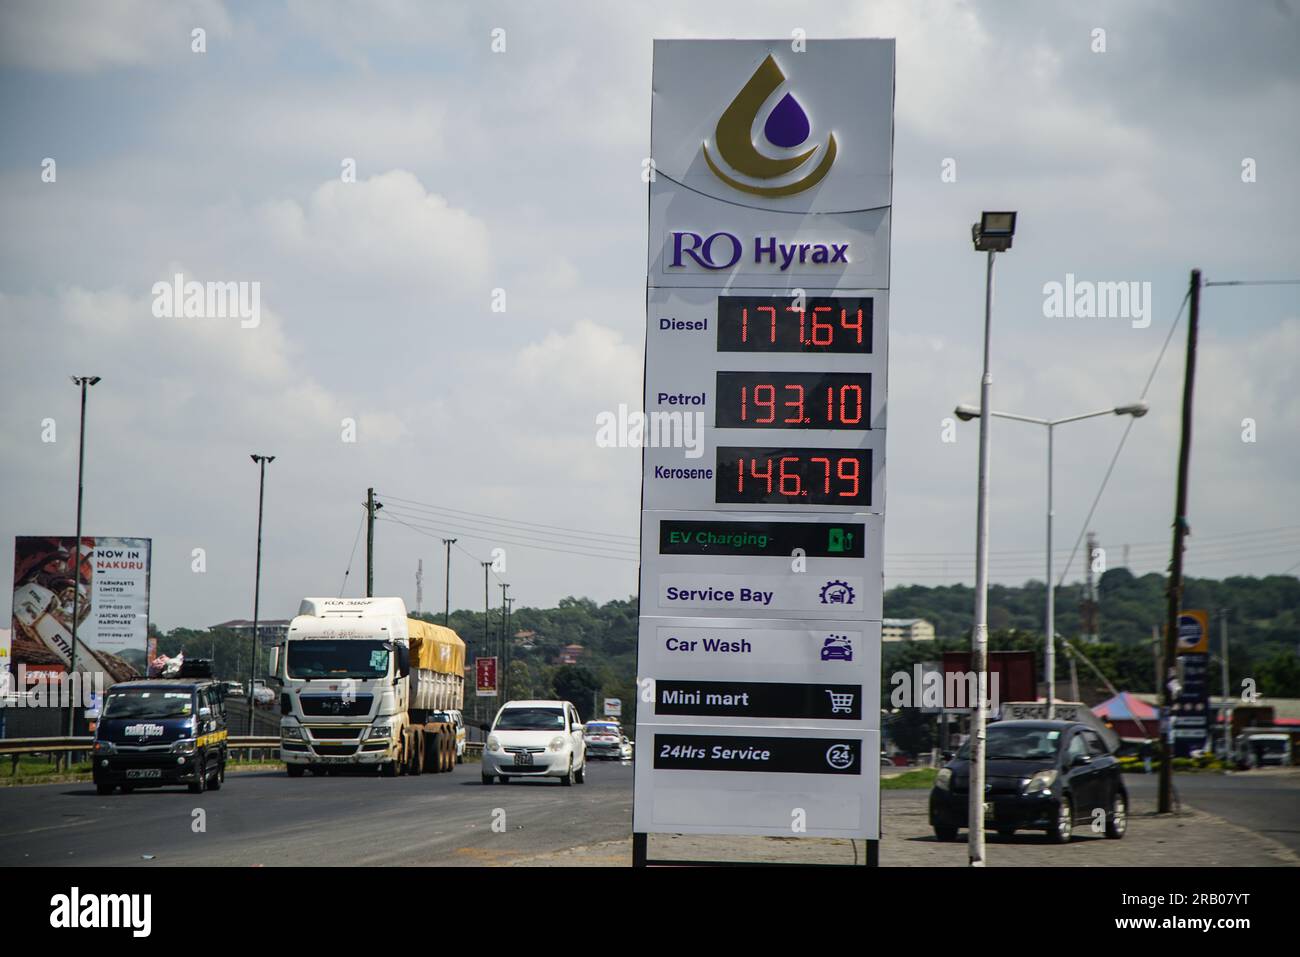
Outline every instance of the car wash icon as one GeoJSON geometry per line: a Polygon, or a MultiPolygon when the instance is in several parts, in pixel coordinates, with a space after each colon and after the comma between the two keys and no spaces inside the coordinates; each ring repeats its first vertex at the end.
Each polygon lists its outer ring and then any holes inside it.
{"type": "Polygon", "coordinates": [[[834,134],[830,133],[818,164],[799,179],[779,184],[771,183],[793,174],[811,161],[820,148],[817,144],[791,156],[789,151],[799,148],[808,140],[811,130],[808,114],[789,91],[773,106],[763,125],[763,140],[787,155],[778,157],[768,156],[758,150],[752,136],[752,130],[762,107],[786,80],[786,76],[770,53],[718,119],[711,150],[707,141],[702,144],[703,156],[710,170],[721,180],[739,191],[762,197],[782,197],[798,194],[819,183],[827,174],[835,161],[838,147],[834,134]],[[748,183],[723,170],[719,158],[733,171],[759,183],[748,183]]]}
{"type": "Polygon", "coordinates": [[[831,634],[824,639],[820,652],[820,661],[838,660],[849,662],[853,661],[853,647],[851,639],[846,635],[831,634]]]}
{"type": "Polygon", "coordinates": [[[854,590],[845,582],[841,580],[833,580],[828,582],[820,589],[820,603],[825,604],[837,604],[850,605],[854,603],[855,597],[854,590]]]}

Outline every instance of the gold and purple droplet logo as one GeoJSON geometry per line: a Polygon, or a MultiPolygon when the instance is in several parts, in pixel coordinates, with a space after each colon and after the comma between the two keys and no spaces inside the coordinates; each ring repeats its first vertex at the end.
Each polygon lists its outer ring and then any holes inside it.
{"type": "MultiPolygon", "coordinates": [[[[829,134],[821,159],[807,174],[792,181],[773,183],[778,180],[785,180],[811,161],[820,147],[816,145],[793,155],[773,157],[759,151],[751,134],[761,108],[787,79],[770,53],[718,119],[711,152],[708,141],[702,144],[704,158],[711,171],[724,182],[742,192],[765,197],[789,196],[805,191],[820,182],[829,171],[837,156],[837,143],[833,133],[829,134]],[[722,162],[732,171],[723,170],[722,162]]],[[[807,142],[812,130],[808,114],[792,93],[787,92],[771,109],[763,125],[763,138],[772,146],[784,151],[795,150],[807,142]]]]}

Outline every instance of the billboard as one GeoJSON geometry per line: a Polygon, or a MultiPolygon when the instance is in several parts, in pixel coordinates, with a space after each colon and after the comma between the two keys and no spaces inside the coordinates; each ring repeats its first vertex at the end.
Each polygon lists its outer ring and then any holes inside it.
{"type": "Polygon", "coordinates": [[[497,660],[496,656],[475,658],[476,696],[481,697],[494,697],[498,696],[497,681],[497,660]]]}
{"type": "Polygon", "coordinates": [[[108,681],[124,680],[142,671],[148,632],[151,539],[136,537],[83,537],[78,550],[73,537],[21,536],[16,538],[12,616],[13,664],[47,671],[66,670],[72,666],[72,625],[75,604],[77,621],[76,671],[83,672],[103,671],[108,681]]]}
{"type": "Polygon", "coordinates": [[[653,51],[644,410],[660,439],[643,448],[638,685],[633,834],[681,833],[866,838],[879,837],[880,665],[894,74],[893,40],[813,40],[797,51],[787,40],[656,40],[653,51]]]}

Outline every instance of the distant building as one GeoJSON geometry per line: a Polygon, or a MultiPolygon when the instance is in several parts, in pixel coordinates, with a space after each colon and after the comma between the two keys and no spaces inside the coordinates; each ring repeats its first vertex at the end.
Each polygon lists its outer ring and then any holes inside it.
{"type": "Polygon", "coordinates": [[[531,650],[536,647],[537,633],[532,630],[519,630],[513,636],[513,642],[516,647],[525,650],[531,650]]]}
{"type": "Polygon", "coordinates": [[[885,618],[882,622],[882,642],[911,641],[933,641],[935,637],[935,630],[932,623],[923,619],[905,619],[885,618]]]}
{"type": "Polygon", "coordinates": [[[564,665],[575,665],[586,650],[582,644],[567,644],[560,652],[557,660],[557,664],[564,665]]]}
{"type": "MultiPolygon", "coordinates": [[[[257,627],[259,636],[263,642],[274,642],[284,638],[287,634],[290,620],[286,619],[266,619],[258,621],[257,627]]],[[[253,632],[253,621],[244,619],[236,619],[210,626],[209,630],[222,629],[232,631],[244,638],[252,637],[253,632]]]]}

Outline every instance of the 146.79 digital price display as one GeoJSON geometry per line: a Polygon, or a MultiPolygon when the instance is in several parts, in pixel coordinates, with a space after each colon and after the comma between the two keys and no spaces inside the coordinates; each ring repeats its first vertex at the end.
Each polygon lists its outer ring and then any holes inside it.
{"type": "Polygon", "coordinates": [[[717,351],[722,352],[826,353],[870,354],[872,350],[873,299],[866,297],[792,297],[787,295],[733,296],[724,295],[717,299],[717,351]]]}
{"type": "Polygon", "coordinates": [[[719,372],[717,378],[715,426],[719,428],[765,428],[866,430],[870,428],[871,375],[866,373],[774,372],[719,372]]]}
{"type": "Polygon", "coordinates": [[[716,450],[715,503],[778,504],[871,506],[872,454],[870,449],[856,449],[721,447],[716,450]]]}

